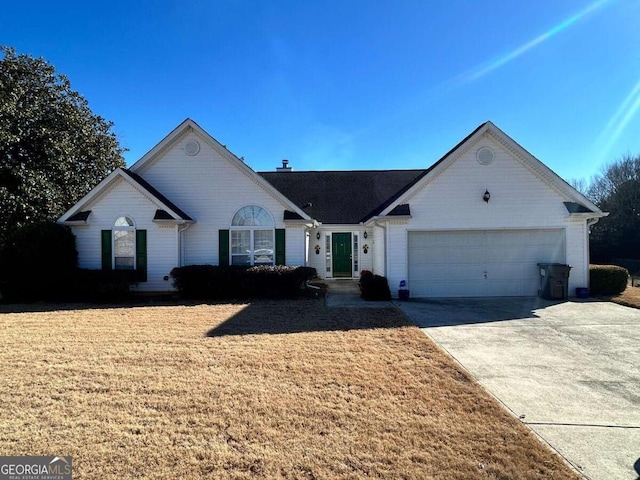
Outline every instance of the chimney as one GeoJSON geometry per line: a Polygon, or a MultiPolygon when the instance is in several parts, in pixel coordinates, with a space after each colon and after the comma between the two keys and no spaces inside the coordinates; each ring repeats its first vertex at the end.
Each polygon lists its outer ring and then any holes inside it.
{"type": "Polygon", "coordinates": [[[292,167],[288,167],[289,161],[290,160],[284,159],[282,161],[282,167],[277,167],[276,170],[278,172],[288,172],[292,171],[292,167]]]}

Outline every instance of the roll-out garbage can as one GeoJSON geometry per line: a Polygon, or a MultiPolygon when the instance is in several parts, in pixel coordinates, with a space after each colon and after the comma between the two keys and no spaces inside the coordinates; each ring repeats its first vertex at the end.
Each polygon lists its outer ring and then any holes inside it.
{"type": "Polygon", "coordinates": [[[570,265],[555,263],[538,263],[540,271],[540,285],[539,296],[545,299],[554,300],[566,300],[568,297],[568,283],[571,267],[570,265]]]}

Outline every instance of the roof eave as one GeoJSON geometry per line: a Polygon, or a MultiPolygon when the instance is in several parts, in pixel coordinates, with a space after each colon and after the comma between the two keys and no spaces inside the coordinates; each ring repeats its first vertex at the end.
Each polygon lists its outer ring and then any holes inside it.
{"type": "Polygon", "coordinates": [[[195,223],[197,222],[193,220],[179,219],[153,219],[152,222],[158,224],[176,224],[174,225],[191,224],[195,223]]]}
{"type": "Polygon", "coordinates": [[[603,218],[609,216],[610,212],[577,212],[579,213],[575,213],[569,214],[568,218],[582,218],[586,219],[597,218],[603,218]]]}

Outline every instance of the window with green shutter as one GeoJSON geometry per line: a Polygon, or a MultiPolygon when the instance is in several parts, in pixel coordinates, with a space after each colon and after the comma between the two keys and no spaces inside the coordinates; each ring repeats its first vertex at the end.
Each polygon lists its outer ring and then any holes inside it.
{"type": "Polygon", "coordinates": [[[275,229],[275,265],[286,265],[286,229],[275,229]]]}
{"type": "Polygon", "coordinates": [[[112,270],[112,230],[102,230],[101,233],[102,270],[112,270]]]}
{"type": "Polygon", "coordinates": [[[219,230],[219,266],[229,266],[229,230],[219,230]]]}
{"type": "Polygon", "coordinates": [[[136,243],[135,247],[136,249],[136,274],[138,281],[143,282],[147,281],[147,230],[135,230],[136,243]]]}
{"type": "Polygon", "coordinates": [[[137,230],[133,221],[130,217],[119,217],[116,221],[112,230],[101,230],[101,262],[103,270],[135,270],[136,280],[140,282],[147,281],[147,230],[137,230]]]}

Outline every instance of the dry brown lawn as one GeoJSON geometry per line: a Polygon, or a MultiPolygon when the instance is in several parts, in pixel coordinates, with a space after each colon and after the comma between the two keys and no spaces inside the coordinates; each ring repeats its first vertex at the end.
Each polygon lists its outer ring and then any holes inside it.
{"type": "Polygon", "coordinates": [[[1,408],[0,455],[72,455],[75,478],[394,478],[491,479],[578,478],[574,473],[529,431],[500,406],[415,327],[395,309],[327,309],[317,300],[243,304],[150,306],[119,308],[37,307],[18,313],[0,309],[0,402],[1,408]]]}
{"type": "Polygon", "coordinates": [[[640,308],[640,287],[628,286],[625,291],[618,295],[612,296],[601,297],[602,299],[614,302],[622,305],[631,307],[636,308],[640,308]]]}

